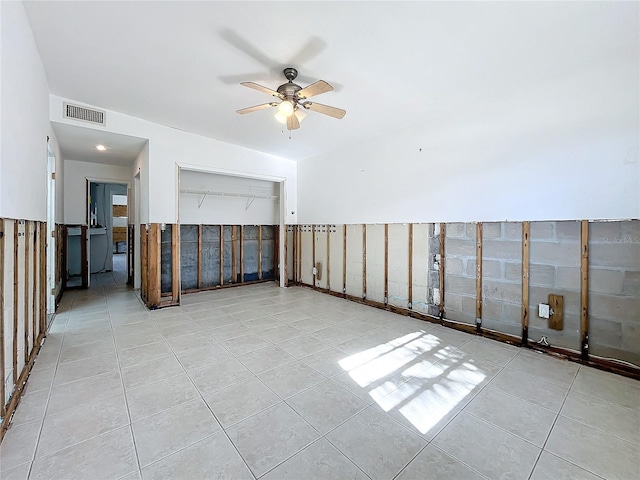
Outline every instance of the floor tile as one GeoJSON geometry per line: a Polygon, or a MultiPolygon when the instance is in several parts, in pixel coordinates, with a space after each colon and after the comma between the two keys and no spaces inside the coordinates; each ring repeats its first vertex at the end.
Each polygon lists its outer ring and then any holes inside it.
{"type": "Polygon", "coordinates": [[[115,352],[115,345],[112,337],[107,339],[68,348],[63,347],[60,354],[59,361],[60,364],[89,358],[108,353],[115,352]]]}
{"type": "Polygon", "coordinates": [[[237,357],[250,371],[257,375],[269,370],[297,361],[294,357],[276,346],[271,346],[254,351],[237,357]]]}
{"type": "Polygon", "coordinates": [[[557,420],[545,446],[545,450],[587,470],[608,479],[623,479],[640,478],[640,447],[570,419],[560,416],[557,420]]]}
{"type": "Polygon", "coordinates": [[[0,468],[0,480],[27,480],[31,466],[30,462],[8,469],[0,468]]]}
{"type": "Polygon", "coordinates": [[[124,368],[148,362],[166,356],[173,355],[173,353],[166,342],[163,341],[123,350],[119,352],[119,359],[121,367],[124,368]]]}
{"type": "Polygon", "coordinates": [[[331,345],[317,338],[311,334],[293,338],[282,342],[276,343],[278,347],[297,358],[300,358],[330,348],[331,345]]]}
{"type": "Polygon", "coordinates": [[[478,417],[542,448],[544,444],[556,418],[556,413],[520,399],[506,394],[498,390],[488,387],[478,394],[466,407],[464,411],[478,417]]]}
{"type": "Polygon", "coordinates": [[[294,362],[268,371],[258,376],[263,382],[279,396],[284,399],[296,394],[313,386],[321,382],[326,378],[314,370],[299,362],[294,362]]]}
{"type": "Polygon", "coordinates": [[[557,413],[560,409],[568,391],[567,389],[544,381],[534,377],[512,370],[505,369],[496,376],[490,383],[491,387],[495,388],[501,391],[515,396],[557,413]]]}
{"type": "Polygon", "coordinates": [[[141,467],[145,466],[220,431],[220,426],[206,405],[200,398],[170,409],[139,421],[132,424],[136,447],[141,467]]]}
{"type": "Polygon", "coordinates": [[[207,333],[203,332],[184,335],[168,338],[166,340],[173,352],[177,355],[196,348],[209,346],[219,343],[214,338],[207,333]]]}
{"type": "Polygon", "coordinates": [[[104,399],[109,398],[122,393],[122,380],[118,371],[115,371],[91,377],[67,384],[56,386],[52,388],[46,415],[51,415],[83,405],[95,402],[104,399]]]}
{"type": "Polygon", "coordinates": [[[97,401],[53,415],[49,415],[45,418],[36,453],[36,458],[40,458],[72,445],[123,426],[130,424],[124,395],[121,393],[103,400],[97,401]]]}
{"type": "Polygon", "coordinates": [[[220,344],[216,342],[202,347],[191,349],[177,355],[177,358],[187,371],[191,371],[228,360],[234,356],[224,347],[220,344]]]}
{"type": "Polygon", "coordinates": [[[85,378],[101,374],[115,371],[119,369],[117,358],[115,352],[110,352],[105,354],[58,365],[53,384],[55,386],[76,381],[85,378]]]}
{"type": "Polygon", "coordinates": [[[503,478],[524,479],[528,478],[540,453],[540,449],[529,443],[519,438],[462,411],[434,438],[433,445],[482,474],[490,478],[503,478]]]}
{"type": "Polygon", "coordinates": [[[232,444],[223,432],[219,432],[200,441],[188,447],[143,468],[142,472],[144,480],[203,479],[224,479],[253,480],[253,476],[244,462],[232,444]]]}
{"type": "Polygon", "coordinates": [[[3,441],[0,445],[0,464],[2,464],[2,468],[7,470],[32,460],[34,456],[42,423],[41,421],[34,421],[29,423],[13,426],[7,430],[3,441]]]}
{"type": "Polygon", "coordinates": [[[498,365],[503,366],[510,362],[518,353],[521,349],[495,341],[482,338],[474,338],[463,345],[458,349],[476,360],[482,360],[494,363],[498,365]]]}
{"type": "Polygon", "coordinates": [[[349,371],[330,378],[331,380],[366,402],[370,404],[388,395],[407,381],[399,376],[391,375],[376,379],[370,382],[366,382],[362,385],[360,385],[359,379],[354,379],[349,371]]]}
{"type": "Polygon", "coordinates": [[[443,479],[460,480],[481,480],[485,478],[481,476],[470,468],[432,445],[428,445],[425,449],[421,451],[411,463],[398,475],[397,480],[439,480],[443,479]]]}
{"type": "Polygon", "coordinates": [[[253,374],[236,359],[232,359],[189,372],[189,375],[202,395],[205,396],[213,392],[234,384],[242,382],[254,376],[253,374]]]}
{"type": "Polygon", "coordinates": [[[544,451],[543,451],[529,480],[598,480],[601,478],[556,456],[544,451]]]}
{"type": "Polygon", "coordinates": [[[159,359],[144,363],[131,367],[122,369],[122,377],[126,389],[137,388],[173,376],[183,373],[184,369],[175,356],[168,356],[159,359]]]}
{"type": "Polygon", "coordinates": [[[118,351],[127,350],[131,348],[137,347],[154,343],[162,342],[166,338],[158,331],[153,330],[146,332],[136,333],[125,335],[120,337],[116,336],[115,338],[116,342],[116,347],[118,351]]]}
{"type": "Polygon", "coordinates": [[[288,399],[287,404],[291,407],[322,435],[327,433],[334,428],[368,406],[368,404],[333,382],[328,380],[288,399]]]}
{"type": "Polygon", "coordinates": [[[50,391],[46,389],[33,392],[28,392],[24,394],[20,401],[20,408],[16,410],[11,420],[11,427],[35,421],[40,421],[44,418],[50,391]]]}
{"type": "Polygon", "coordinates": [[[300,358],[300,362],[304,363],[325,376],[330,377],[337,375],[344,372],[344,368],[340,365],[340,361],[346,358],[347,354],[335,348],[331,348],[314,354],[300,358]]]}
{"type": "Polygon", "coordinates": [[[281,464],[262,477],[261,480],[341,480],[345,479],[358,480],[368,480],[367,476],[326,440],[320,439],[281,464]]]}
{"type": "Polygon", "coordinates": [[[579,368],[579,365],[565,360],[554,358],[544,354],[525,350],[522,350],[507,366],[506,368],[519,371],[536,377],[548,382],[562,387],[569,388],[574,379],[579,368]]]}
{"type": "Polygon", "coordinates": [[[98,480],[116,479],[135,471],[138,467],[130,427],[127,426],[61,450],[50,456],[38,459],[33,464],[30,479],[37,480],[61,479],[70,480],[83,480],[89,478],[98,480]]]}
{"type": "Polygon", "coordinates": [[[227,430],[229,437],[249,466],[254,475],[258,477],[299,451],[318,438],[318,434],[306,423],[286,404],[280,403],[235,425],[227,430]]]}
{"type": "Polygon", "coordinates": [[[224,347],[236,356],[252,352],[272,345],[269,341],[255,334],[250,334],[248,335],[240,336],[235,338],[224,340],[221,342],[224,347]]]}
{"type": "Polygon", "coordinates": [[[271,342],[275,343],[291,339],[303,335],[303,332],[287,324],[283,324],[278,326],[267,329],[260,332],[260,335],[271,342]]]}
{"type": "Polygon", "coordinates": [[[328,440],[370,477],[375,480],[385,480],[394,478],[415,455],[425,446],[427,442],[395,422],[385,415],[372,408],[368,408],[341,425],[327,436],[328,440]]]}
{"type": "Polygon", "coordinates": [[[198,392],[187,375],[183,373],[177,376],[168,378],[139,388],[127,391],[127,400],[131,421],[134,422],[199,397],[198,392]]]}
{"type": "Polygon", "coordinates": [[[217,391],[205,397],[205,400],[223,427],[227,427],[278,403],[281,401],[262,381],[255,377],[243,382],[217,391]]]}
{"type": "Polygon", "coordinates": [[[222,326],[218,328],[212,329],[209,331],[210,335],[220,342],[231,339],[246,335],[253,333],[253,330],[240,323],[236,323],[228,325],[222,326]]]}
{"type": "Polygon", "coordinates": [[[335,345],[346,341],[356,337],[355,333],[349,330],[343,328],[339,326],[331,326],[326,328],[313,332],[313,336],[331,345],[335,345]]]}
{"type": "Polygon", "coordinates": [[[636,410],[640,410],[640,384],[637,382],[629,382],[628,379],[611,374],[607,375],[597,371],[581,368],[576,377],[572,390],[605,400],[615,404],[636,410]]]}

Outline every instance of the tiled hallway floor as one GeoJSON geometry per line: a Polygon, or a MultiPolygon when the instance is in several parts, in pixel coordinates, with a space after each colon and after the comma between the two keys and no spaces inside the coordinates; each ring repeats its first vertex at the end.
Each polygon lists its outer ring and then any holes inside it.
{"type": "Polygon", "coordinates": [[[183,307],[147,312],[130,289],[114,286],[67,293],[28,383],[28,388],[0,450],[0,478],[66,479],[133,478],[210,479],[433,479],[640,479],[640,382],[353,303],[301,288],[280,289],[271,283],[184,296],[183,307]]]}

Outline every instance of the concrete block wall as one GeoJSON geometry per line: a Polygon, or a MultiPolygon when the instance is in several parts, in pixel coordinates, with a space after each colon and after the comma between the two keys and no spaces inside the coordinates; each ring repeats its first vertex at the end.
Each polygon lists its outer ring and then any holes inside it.
{"type": "Polygon", "coordinates": [[[318,273],[319,275],[316,277],[315,286],[319,288],[326,289],[328,284],[327,273],[327,225],[316,225],[315,230],[316,263],[321,265],[318,273]]]}
{"type": "Polygon", "coordinates": [[[434,228],[434,224],[413,224],[413,252],[412,271],[413,293],[412,291],[413,310],[417,312],[431,314],[434,309],[434,305],[432,296],[433,286],[438,286],[437,279],[435,283],[431,283],[430,269],[434,261],[434,256],[429,254],[434,243],[432,239],[434,228]]]}
{"type": "MultiPolygon", "coordinates": [[[[376,224],[366,225],[367,230],[366,245],[367,262],[366,269],[366,281],[367,279],[366,291],[367,299],[374,301],[383,303],[385,295],[384,270],[385,247],[384,240],[384,225],[376,224]]],[[[409,261],[405,258],[405,264],[409,261]]]]}
{"type": "Polygon", "coordinates": [[[530,266],[529,339],[535,343],[545,336],[549,344],[575,350],[580,350],[580,260],[581,256],[580,239],[581,229],[579,221],[563,221],[559,222],[530,222],[530,266]],[[548,319],[538,317],[538,304],[548,302],[548,294],[555,294],[564,296],[564,330],[548,329],[548,319]]]}
{"type": "MultiPolygon", "coordinates": [[[[520,336],[522,331],[522,224],[518,222],[483,223],[482,260],[482,327],[520,336]]],[[[476,261],[471,259],[467,264],[467,274],[475,275],[476,261]]]]}
{"type": "Polygon", "coordinates": [[[475,269],[476,247],[476,223],[451,223],[446,225],[445,252],[445,318],[475,325],[476,313],[476,278],[475,269]]]}
{"type": "Polygon", "coordinates": [[[352,225],[347,225],[347,258],[346,293],[350,295],[362,298],[363,292],[363,242],[362,225],[354,224],[352,225]]]}
{"type": "Polygon", "coordinates": [[[620,359],[640,365],[640,220],[620,222],[594,222],[589,225],[589,314],[590,354],[620,359]]]}
{"type": "Polygon", "coordinates": [[[330,265],[330,271],[328,276],[329,286],[332,291],[342,293],[343,291],[343,260],[344,238],[344,225],[331,225],[330,232],[330,253],[329,257],[330,265]]]}
{"type": "Polygon", "coordinates": [[[408,308],[408,270],[409,248],[408,244],[409,240],[409,228],[407,224],[389,224],[388,229],[389,276],[388,295],[388,304],[403,308],[408,308]]]}

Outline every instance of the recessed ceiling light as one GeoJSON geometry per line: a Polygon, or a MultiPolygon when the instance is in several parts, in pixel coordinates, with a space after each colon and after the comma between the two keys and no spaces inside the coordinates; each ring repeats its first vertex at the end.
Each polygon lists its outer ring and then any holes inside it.
{"type": "Polygon", "coordinates": [[[94,147],[99,151],[106,151],[107,149],[108,148],[101,144],[97,145],[94,147]]]}

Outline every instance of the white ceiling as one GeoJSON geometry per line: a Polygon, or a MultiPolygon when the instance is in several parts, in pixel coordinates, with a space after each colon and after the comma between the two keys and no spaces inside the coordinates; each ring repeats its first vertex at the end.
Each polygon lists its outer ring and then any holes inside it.
{"type": "Polygon", "coordinates": [[[123,135],[87,128],[52,122],[53,128],[61,150],[62,157],[65,159],[96,163],[125,166],[131,166],[146,143],[146,139],[123,135]],[[94,146],[103,145],[107,147],[107,151],[98,151],[94,146]]]}
{"type": "Polygon", "coordinates": [[[418,125],[434,135],[442,125],[477,125],[521,120],[523,129],[534,128],[530,122],[552,120],[562,126],[603,110],[625,108],[638,97],[638,2],[626,2],[244,2],[45,2],[26,2],[25,6],[46,70],[50,88],[54,94],[290,159],[300,159],[418,125]],[[301,72],[297,82],[303,86],[321,78],[333,84],[337,90],[316,97],[316,101],[348,110],[342,121],[311,112],[290,141],[269,110],[240,116],[234,110],[270,101],[271,97],[239,85],[240,81],[252,81],[274,88],[285,81],[280,71],[287,66],[294,66],[301,72]]]}

